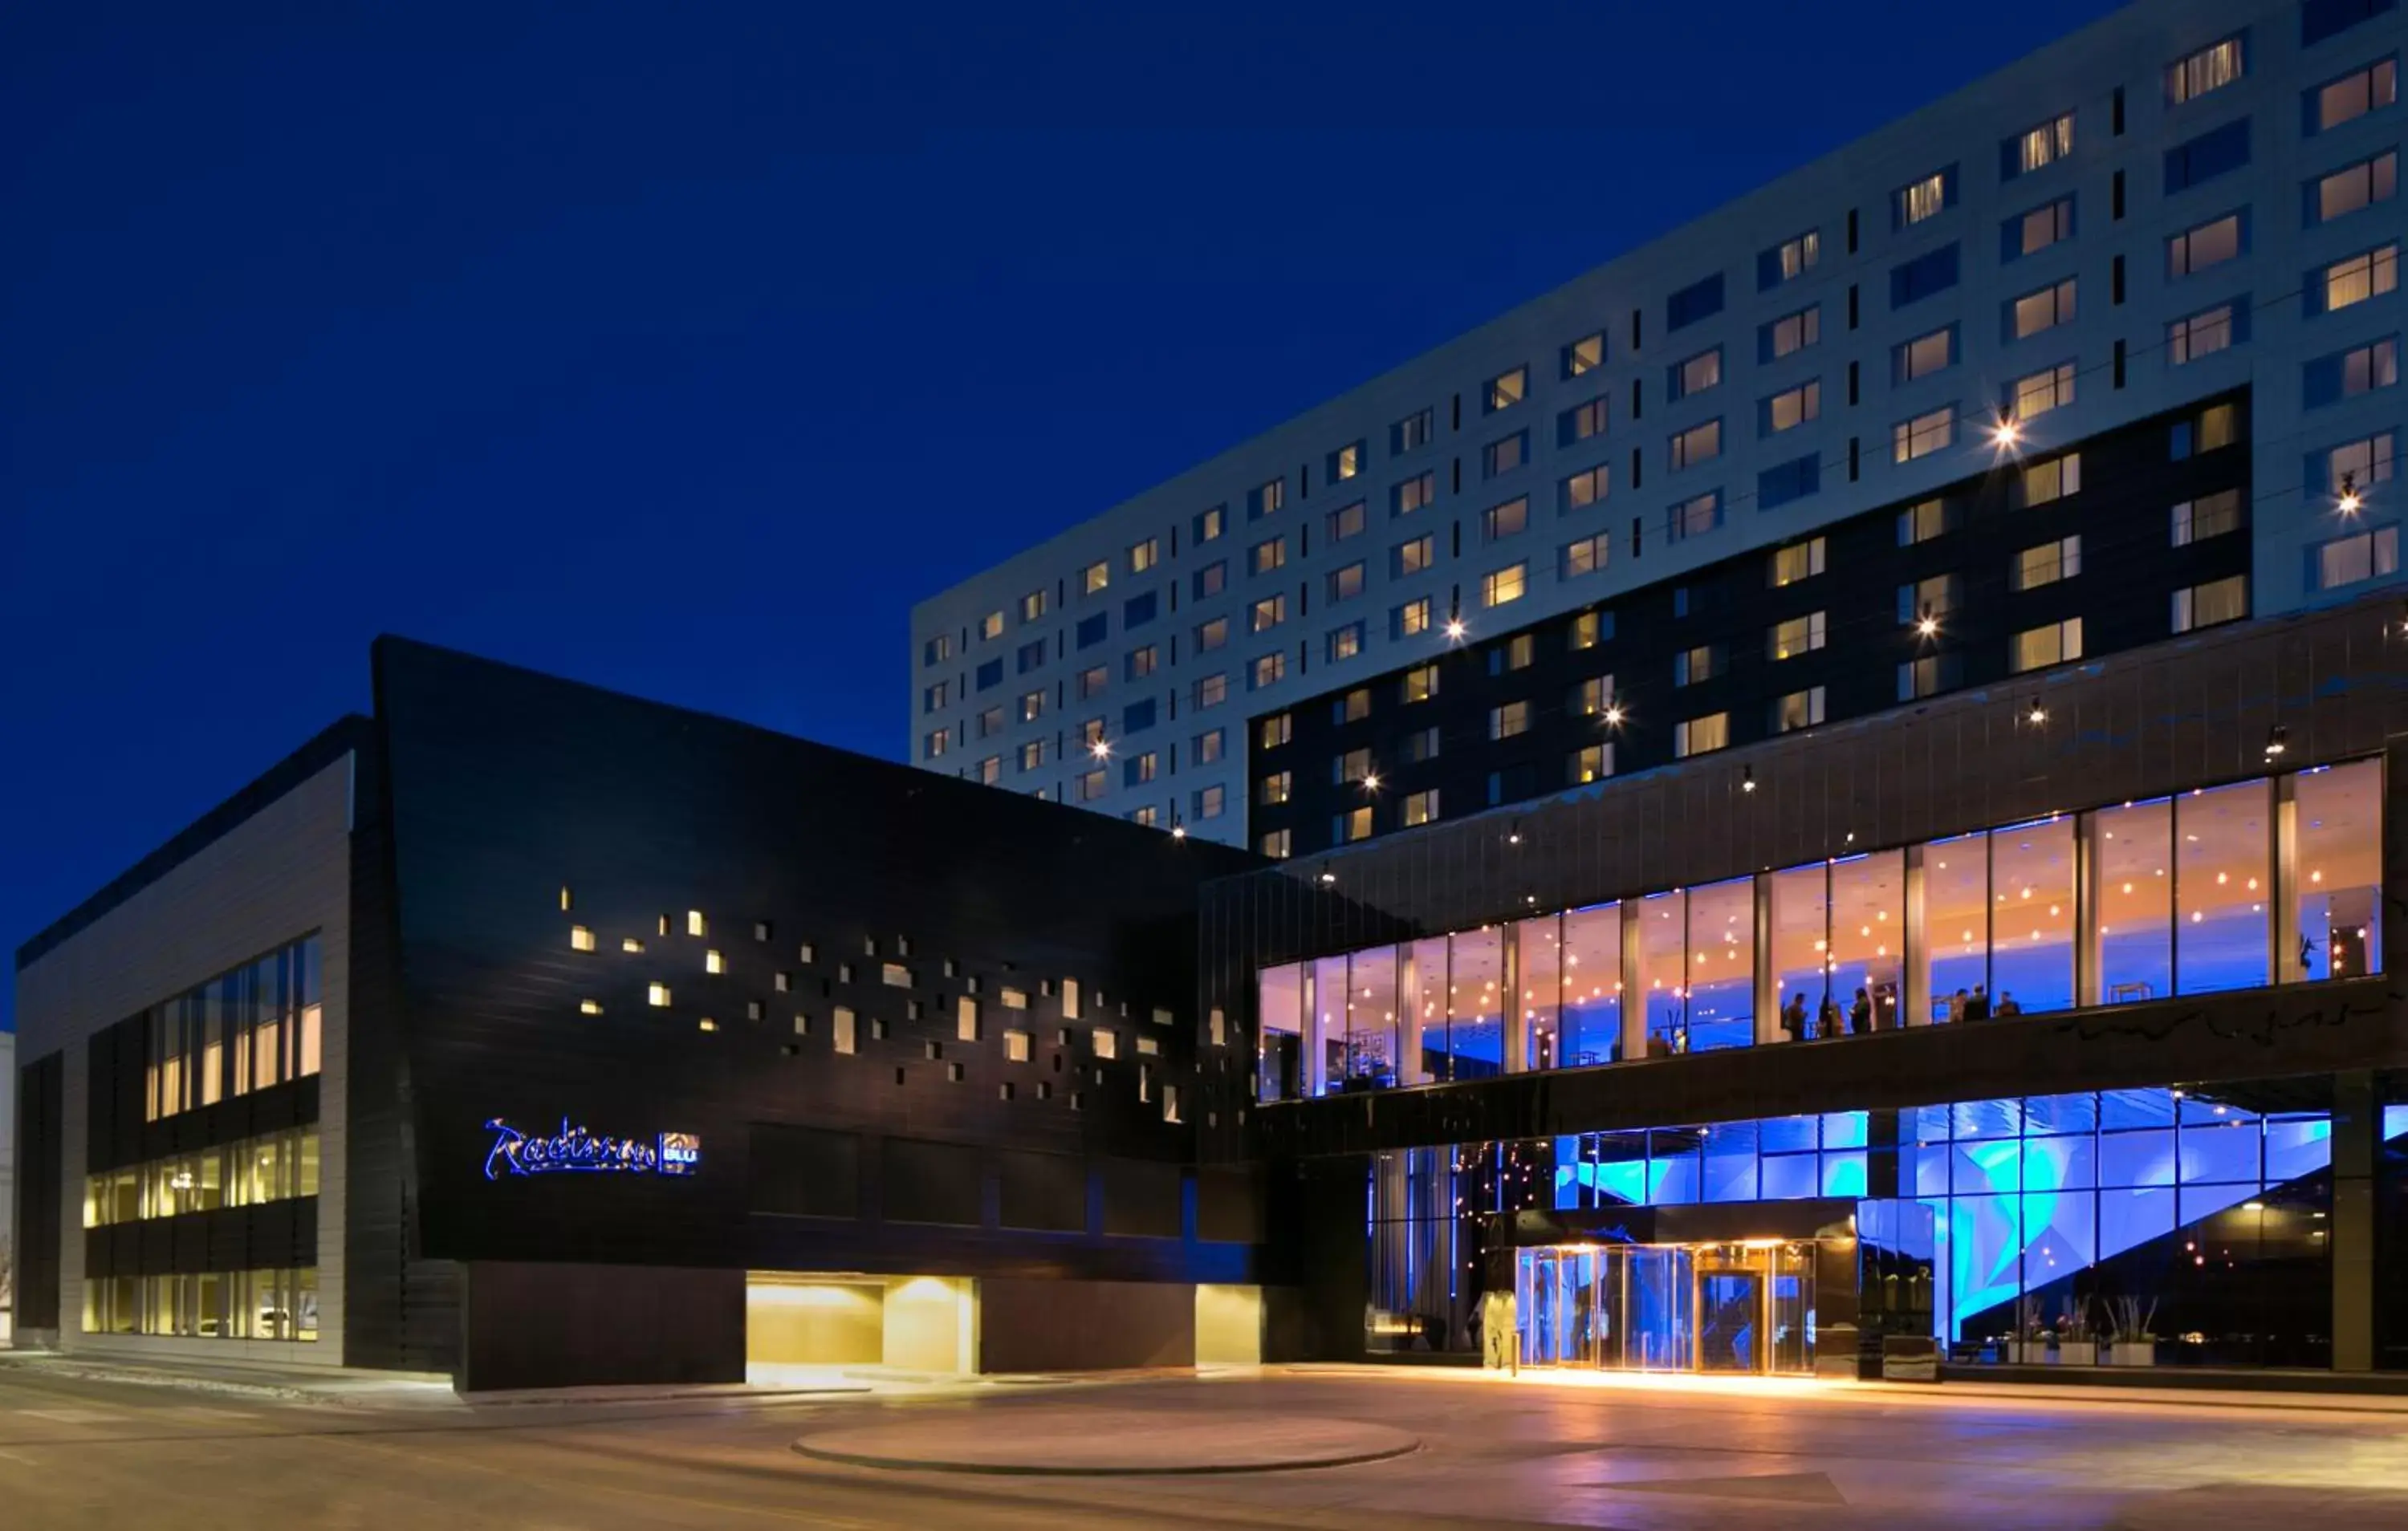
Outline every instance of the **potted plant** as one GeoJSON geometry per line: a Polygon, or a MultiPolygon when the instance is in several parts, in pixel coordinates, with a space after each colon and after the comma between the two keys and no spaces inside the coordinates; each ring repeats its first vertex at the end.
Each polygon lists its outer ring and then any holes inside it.
{"type": "Polygon", "coordinates": [[[2155,1299],[2133,1295],[2114,1297],[2107,1305],[2111,1334],[2105,1363],[2115,1366],[2150,1366],[2155,1364],[2155,1340],[2150,1331],[2157,1305],[2155,1299]]]}
{"type": "Polygon", "coordinates": [[[2088,1304],[2069,1304],[2063,1313],[2058,1332],[2057,1361],[2061,1365],[2091,1366],[2100,1364],[2100,1348],[2088,1320],[2088,1304]]]}
{"type": "Polygon", "coordinates": [[[2047,1359],[2047,1337],[2044,1330],[2042,1306],[2038,1298],[2025,1295],[2017,1299],[2014,1336],[2009,1343],[2007,1360],[2013,1364],[2044,1364],[2047,1359]]]}

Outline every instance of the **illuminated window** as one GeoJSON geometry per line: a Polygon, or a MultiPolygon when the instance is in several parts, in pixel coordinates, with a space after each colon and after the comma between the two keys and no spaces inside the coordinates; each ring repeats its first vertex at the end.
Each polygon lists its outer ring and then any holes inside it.
{"type": "Polygon", "coordinates": [[[1260,854],[1272,859],[1286,859],[1291,853],[1291,832],[1284,828],[1267,832],[1258,837],[1258,851],[1260,854]]]}
{"type": "Polygon", "coordinates": [[[1605,359],[1605,336],[1600,331],[1576,340],[1562,348],[1562,376],[1567,379],[1582,376],[1602,365],[1605,359]]]}
{"type": "Polygon", "coordinates": [[[2168,101],[2172,104],[2183,104],[2239,80],[2243,76],[2244,64],[2242,38],[2235,36],[2188,55],[2167,67],[2166,76],[2168,101]]]}
{"type": "Polygon", "coordinates": [[[1434,665],[1426,665],[1407,670],[1401,680],[1400,691],[1401,700],[1408,704],[1428,700],[1438,694],[1440,681],[1438,666],[1434,665]]]}
{"type": "Polygon", "coordinates": [[[2075,365],[2070,361],[2017,379],[2011,385],[2008,408],[2009,419],[2024,421],[2072,403],[2075,395],[2075,365]]]}
{"type": "Polygon", "coordinates": [[[690,937],[701,937],[707,935],[707,923],[704,914],[698,910],[688,910],[686,917],[686,934],[690,937]]]}
{"type": "Polygon", "coordinates": [[[2041,588],[2078,575],[2081,570],[2081,537],[2076,534],[2020,551],[2010,564],[2010,589],[2016,592],[2041,588]]]}
{"type": "Polygon", "coordinates": [[[1956,326],[1952,325],[1903,343],[1895,349],[1893,372],[1897,381],[1905,382],[1936,373],[1953,365],[1956,359],[1956,326]]]}
{"type": "Polygon", "coordinates": [[[1365,502],[1359,500],[1327,513],[1326,521],[1328,535],[1331,540],[1340,541],[1360,534],[1367,528],[1368,521],[1365,502]]]}
{"type": "Polygon", "coordinates": [[[1939,451],[1954,443],[1955,411],[1953,406],[1929,411],[1895,424],[1893,428],[1893,458],[1898,463],[1910,462],[1939,451]]]}
{"type": "Polygon", "coordinates": [[[1611,535],[1601,533],[1566,544],[1559,554],[1562,578],[1572,579],[1598,572],[1606,568],[1610,558],[1612,541],[1611,535]]]}
{"type": "Polygon", "coordinates": [[[1339,696],[1332,704],[1332,722],[1340,724],[1362,720],[1370,714],[1370,693],[1368,687],[1351,689],[1339,696]]]}
{"type": "Polygon", "coordinates": [[[721,974],[724,972],[724,958],[718,950],[708,950],[705,954],[705,971],[710,974],[721,974]]]}
{"type": "Polygon", "coordinates": [[[2230,348],[2235,343],[2236,309],[2233,304],[2224,304],[2167,324],[2167,359],[2172,365],[2181,365],[2230,348]]]}
{"type": "Polygon", "coordinates": [[[1728,745],[1728,714],[1724,711],[1676,723],[1674,746],[1676,758],[1684,758],[1722,749],[1728,745]]]}
{"type": "Polygon", "coordinates": [[[2315,222],[2328,222],[2379,203],[2387,202],[2397,194],[2397,151],[2389,150],[2321,178],[2314,184],[2315,222]]]}
{"type": "Polygon", "coordinates": [[[1392,615],[1392,629],[1395,636],[1401,638],[1418,635],[1428,630],[1432,624],[1432,604],[1429,597],[1424,596],[1408,601],[1396,608],[1392,615]]]}
{"type": "Polygon", "coordinates": [[[2082,486],[2080,454],[2070,452],[2054,458],[2029,464],[2010,483],[2010,504],[2017,508],[2031,508],[2079,493],[2082,486]]]}
{"type": "Polygon", "coordinates": [[[1336,815],[1333,819],[1333,839],[1340,843],[1350,843],[1369,837],[1373,831],[1372,809],[1368,805],[1336,815]]]}
{"type": "Polygon", "coordinates": [[[1255,544],[1250,551],[1252,572],[1257,576],[1271,572],[1283,566],[1287,561],[1287,546],[1285,537],[1282,536],[1255,544]]]}
{"type": "Polygon", "coordinates": [[[980,621],[980,636],[982,640],[990,640],[1001,636],[1004,629],[1004,614],[1000,610],[986,613],[980,621]]]}
{"type": "Polygon", "coordinates": [[[1584,784],[1610,778],[1613,773],[1613,746],[1608,742],[1585,747],[1576,751],[1571,757],[1569,774],[1571,784],[1584,784]]]}
{"type": "Polygon", "coordinates": [[[1398,544],[1392,550],[1392,566],[1396,577],[1402,578],[1424,572],[1434,565],[1434,537],[1428,533],[1398,544]]]}
{"type": "Polygon", "coordinates": [[[1082,573],[1081,579],[1082,594],[1091,594],[1100,592],[1109,586],[1111,576],[1110,561],[1099,560],[1086,566],[1082,573]]]}
{"type": "Polygon", "coordinates": [[[2082,620],[2078,617],[2017,633],[2011,641],[2010,665],[2012,672],[2020,673],[2078,659],[2082,656],[2082,620]]]}
{"type": "Polygon", "coordinates": [[[2398,245],[2387,244],[2377,249],[2333,263],[2323,270],[2316,287],[2324,312],[2338,310],[2397,290],[2398,245]]]}
{"type": "Polygon", "coordinates": [[[670,992],[666,985],[657,982],[648,984],[648,1003],[654,1008],[666,1008],[672,1003],[670,992]]]}
{"type": "Polygon", "coordinates": [[[2076,312],[2076,284],[2074,279],[2070,278],[2013,300],[2009,307],[2009,336],[2020,339],[2071,322],[2076,312]]]}
{"type": "Polygon", "coordinates": [[[1668,379],[1669,397],[1677,400],[1719,385],[1723,377],[1723,351],[1718,346],[1674,364],[1670,369],[1668,379]]]}
{"type": "Polygon", "coordinates": [[[1226,789],[1218,783],[1195,790],[1191,797],[1192,815],[1198,820],[1209,820],[1220,817],[1225,810],[1226,789]]]}
{"type": "Polygon", "coordinates": [[[1412,827],[1434,822],[1439,818],[1439,788],[1430,788],[1404,795],[1400,808],[1400,823],[1406,827],[1412,827]]]}
{"type": "Polygon", "coordinates": [[[1531,705],[1524,700],[1508,703],[1490,709],[1488,717],[1488,737],[1495,740],[1515,737],[1528,731],[1531,721],[1531,705]]]}
{"type": "Polygon", "coordinates": [[[1142,574],[1154,568],[1159,561],[1159,544],[1156,538],[1149,537],[1131,546],[1127,553],[1129,570],[1133,574],[1142,574]]]}
{"type": "Polygon", "coordinates": [[[1358,560],[1329,572],[1326,578],[1328,600],[1333,603],[1341,602],[1361,595],[1366,584],[1366,566],[1362,561],[1358,560]]]}
{"type": "Polygon", "coordinates": [[[2331,590],[2375,578],[2386,577],[2398,573],[2399,527],[2392,525],[2368,530],[2323,543],[2312,549],[2318,590],[2331,590]]]}
{"type": "Polygon", "coordinates": [[[565,885],[559,891],[560,909],[565,912],[570,910],[573,906],[572,891],[565,885]]]}
{"type": "Polygon", "coordinates": [[[1825,687],[1817,686],[1779,697],[1770,705],[1771,732],[1778,735],[1821,724],[1825,720],[1825,687]]]}
{"type": "Polygon", "coordinates": [[[1942,499],[1933,499],[1917,503],[1899,513],[1898,521],[1898,541],[1899,546],[1914,545],[1933,539],[1955,528],[1956,519],[1949,502],[1942,499]]]}
{"type": "Polygon", "coordinates": [[[1482,602],[1484,607],[1493,608],[1520,599],[1526,592],[1526,562],[1518,564],[1484,575],[1482,584],[1482,602]]]}
{"type": "Polygon", "coordinates": [[[2181,633],[2245,618],[2248,613],[2247,581],[2245,575],[2237,575],[2174,592],[2172,598],[2172,631],[2181,633]]]}
{"type": "Polygon", "coordinates": [[[1426,472],[1398,482],[1392,491],[1392,514],[1400,516],[1412,513],[1433,503],[1436,494],[1434,473],[1426,472]]]}
{"type": "Polygon", "coordinates": [[[1674,685],[1684,687],[1711,680],[1727,672],[1727,664],[1724,649],[1716,643],[1693,647],[1674,654],[1674,685]]]}
{"type": "Polygon", "coordinates": [[[1484,478],[1495,478],[1519,468],[1528,459],[1528,437],[1526,430],[1486,444],[1483,450],[1483,470],[1484,478]]]}
{"type": "Polygon", "coordinates": [[[1079,672],[1075,680],[1075,694],[1082,700],[1091,699],[1103,694],[1108,687],[1109,674],[1107,666],[1096,665],[1079,672]]]}
{"type": "Polygon", "coordinates": [[[622,952],[630,954],[638,954],[644,950],[642,942],[637,937],[630,937],[622,938],[622,952]]]}
{"type": "Polygon", "coordinates": [[[1764,401],[1762,408],[1761,432],[1767,435],[1783,433],[1819,418],[1820,390],[1819,380],[1810,380],[1800,385],[1773,395],[1764,401]]]}
{"type": "Polygon", "coordinates": [[[1759,256],[1759,288],[1766,289],[1795,279],[1814,267],[1819,262],[1819,231],[1810,230],[1784,241],[1759,256]]]}
{"type": "Polygon", "coordinates": [[[1713,531],[1722,524],[1725,510],[1719,490],[1707,492],[1678,503],[1669,508],[1666,515],[1667,541],[1677,542],[1713,531]]]}
{"type": "Polygon", "coordinates": [[[1559,492],[1559,507],[1566,511],[1585,508],[1605,500],[1608,493],[1608,468],[1602,465],[1572,475],[1561,481],[1559,492]]]}
{"type": "Polygon", "coordinates": [[[1608,634],[1607,613],[1593,609],[1575,614],[1569,627],[1568,645],[1573,651],[1596,647],[1608,634]]]}
{"type": "Polygon", "coordinates": [[[856,1052],[856,1028],[854,1012],[849,1007],[838,1006],[833,1009],[831,1027],[833,1049],[837,1053],[851,1054],[856,1052]]]}
{"type": "Polygon", "coordinates": [[[1392,455],[1412,451],[1427,444],[1433,437],[1433,412],[1426,408],[1391,423],[1390,437],[1392,455]]]}
{"type": "Polygon", "coordinates": [[[1032,1052],[1032,1036],[1025,1030],[1010,1029],[1003,1034],[1007,1062],[1025,1063],[1031,1061],[1032,1052]]]}
{"type": "Polygon", "coordinates": [[[1199,678],[1196,686],[1194,705],[1199,710],[1217,707],[1226,701],[1228,694],[1228,678],[1226,673],[1216,673],[1199,678]]]}
{"type": "Polygon", "coordinates": [[[1283,805],[1290,801],[1292,794],[1292,772],[1282,771],[1264,776],[1258,783],[1257,801],[1266,806],[1283,805]]]}
{"type": "Polygon", "coordinates": [[[1527,497],[1518,497],[1485,510],[1483,517],[1484,539],[1493,542],[1521,534],[1527,526],[1527,497]]]}
{"type": "Polygon", "coordinates": [[[2192,228],[2167,240],[2168,277],[2178,279],[2212,268],[2238,257],[2243,250],[2242,215],[2232,213],[2192,228]]]}
{"type": "Polygon", "coordinates": [[[1216,540],[1223,535],[1226,527],[1226,507],[1214,507],[1196,515],[1194,522],[1194,540],[1199,544],[1216,540]]]}
{"type": "Polygon", "coordinates": [[[2243,498],[2239,489],[2229,489],[2191,501],[2182,502],[2172,508],[2171,541],[2172,546],[2182,546],[2238,530],[2242,523],[2243,498]]]}
{"type": "Polygon", "coordinates": [[[1293,737],[1293,721],[1290,714],[1283,712],[1265,717],[1260,722],[1258,732],[1258,748],[1267,750],[1287,744],[1293,737]]]}
{"type": "Polygon", "coordinates": [[[1510,408],[1521,402],[1526,395],[1528,374],[1526,365],[1516,367],[1492,378],[1484,387],[1486,412],[1494,412],[1510,408]]]}
{"type": "Polygon", "coordinates": [[[588,998],[580,1001],[580,1013],[591,1016],[603,1014],[603,1008],[598,1001],[588,998]]]}
{"type": "Polygon", "coordinates": [[[2075,221],[2073,197],[2066,196],[2028,211],[2008,223],[2008,237],[2012,241],[2010,259],[2031,255],[2073,236],[2075,221]]]}
{"type": "Polygon", "coordinates": [[[1778,360],[1819,342],[1819,304],[1773,321],[1765,327],[1760,351],[1763,360],[1778,360]]]}
{"type": "Polygon", "coordinates": [[[1954,167],[1929,174],[1894,193],[1894,222],[1900,227],[1909,226],[1928,220],[1942,212],[1954,201],[1955,182],[1954,167]]]}
{"type": "Polygon", "coordinates": [[[1159,666],[1159,651],[1156,645],[1148,644],[1131,650],[1125,656],[1124,662],[1125,678],[1132,680],[1143,679],[1154,674],[1159,666]]]}
{"type": "Polygon", "coordinates": [[[595,938],[592,930],[582,925],[573,925],[570,934],[570,942],[573,950],[580,952],[594,952],[595,948],[595,938]]]}
{"type": "Polygon", "coordinates": [[[1827,613],[1819,611],[1776,623],[1768,633],[1768,656],[1774,661],[1785,660],[1824,648],[1826,640],[1827,613]]]}
{"type": "Polygon", "coordinates": [[[1023,623],[1039,621],[1047,613],[1050,593],[1040,588],[1023,596],[1020,603],[1020,617],[1023,623]]]}
{"type": "Polygon", "coordinates": [[[1769,583],[1775,588],[1784,587],[1824,573],[1826,566],[1826,539],[1820,536],[1805,541],[1775,550],[1770,556],[1769,565],[1769,583]]]}
{"type": "Polygon", "coordinates": [[[2008,141],[2006,160],[2010,175],[2029,174],[2070,155],[2072,150],[2074,119],[2069,111],[2018,135],[2008,141]]]}

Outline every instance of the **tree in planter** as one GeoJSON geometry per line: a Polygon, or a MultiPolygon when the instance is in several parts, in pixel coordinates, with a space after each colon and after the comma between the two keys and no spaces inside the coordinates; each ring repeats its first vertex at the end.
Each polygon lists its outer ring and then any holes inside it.
{"type": "Polygon", "coordinates": [[[2153,1365],[2155,1338],[2149,1333],[2157,1307],[2157,1299],[2137,1295],[2120,1295],[2110,1300],[2107,1306],[2110,1328],[2109,1363],[2115,1365],[2153,1365]]]}

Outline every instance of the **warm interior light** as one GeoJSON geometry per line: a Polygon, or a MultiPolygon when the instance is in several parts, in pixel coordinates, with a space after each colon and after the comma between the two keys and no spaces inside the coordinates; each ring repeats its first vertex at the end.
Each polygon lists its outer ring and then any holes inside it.
{"type": "Polygon", "coordinates": [[[1382,781],[1376,772],[1367,772],[1363,778],[1361,784],[1365,790],[1376,792],[1380,787],[1382,781]]]}
{"type": "Polygon", "coordinates": [[[1467,630],[1466,623],[1459,618],[1450,618],[1444,626],[1445,636],[1451,640],[1460,640],[1465,637],[1467,630]]]}
{"type": "Polygon", "coordinates": [[[2020,426],[2011,416],[1999,421],[1992,430],[1993,445],[2001,448],[2012,448],[2020,441],[2020,426]]]}

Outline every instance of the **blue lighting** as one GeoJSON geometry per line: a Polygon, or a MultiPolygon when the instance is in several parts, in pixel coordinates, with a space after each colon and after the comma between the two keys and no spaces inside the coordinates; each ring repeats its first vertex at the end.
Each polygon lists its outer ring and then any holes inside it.
{"type": "Polygon", "coordinates": [[[696,1173],[700,1158],[698,1135],[667,1131],[652,1139],[617,1138],[595,1134],[564,1119],[556,1135],[530,1135],[496,1116],[484,1124],[494,1136],[483,1167],[488,1180],[499,1180],[504,1172],[519,1177],[557,1173],[622,1173],[689,1176],[696,1173]]]}

